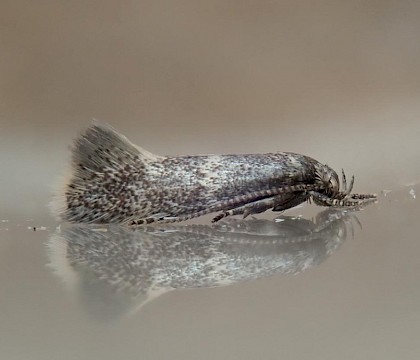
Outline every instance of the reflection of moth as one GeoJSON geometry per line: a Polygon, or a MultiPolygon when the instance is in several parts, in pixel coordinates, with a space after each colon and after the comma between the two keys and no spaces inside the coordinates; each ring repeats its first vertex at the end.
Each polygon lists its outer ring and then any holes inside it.
{"type": "Polygon", "coordinates": [[[344,213],[328,210],[318,216],[316,222],[297,218],[281,217],[279,222],[265,220],[231,221],[213,226],[200,225],[151,227],[140,228],[135,231],[114,225],[98,231],[91,225],[74,225],[52,235],[49,244],[51,265],[59,276],[86,301],[92,304],[92,311],[98,311],[97,302],[112,307],[117,306],[139,305],[159,294],[173,289],[221,286],[281,274],[295,274],[318,265],[340,246],[346,237],[350,216],[344,213]]]}
{"type": "Polygon", "coordinates": [[[336,172],[329,167],[307,156],[291,153],[280,153],[237,155],[211,155],[172,157],[157,156],[133,144],[129,140],[106,125],[94,123],[84,134],[74,142],[71,175],[66,181],[64,189],[57,194],[53,206],[61,218],[74,222],[103,223],[146,224],[154,222],[173,222],[186,220],[213,212],[222,212],[212,220],[217,221],[226,216],[242,214],[244,217],[271,209],[275,211],[283,211],[311,199],[318,205],[327,206],[358,206],[374,201],[376,195],[351,194],[353,178],[348,188],[343,171],[342,190],[336,172]]]}

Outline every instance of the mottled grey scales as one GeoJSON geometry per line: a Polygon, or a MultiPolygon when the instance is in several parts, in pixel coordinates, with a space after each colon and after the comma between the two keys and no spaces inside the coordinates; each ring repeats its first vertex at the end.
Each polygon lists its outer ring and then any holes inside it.
{"type": "Polygon", "coordinates": [[[125,137],[107,125],[95,122],[75,141],[72,150],[71,173],[62,192],[56,195],[53,206],[61,218],[71,222],[141,224],[182,221],[217,211],[222,211],[214,220],[215,222],[228,215],[243,215],[244,217],[271,209],[275,211],[282,211],[311,199],[318,205],[327,206],[360,206],[376,200],[376,196],[368,194],[350,194],[354,182],[347,188],[344,172],[342,183],[344,190],[340,192],[340,184],[337,174],[329,167],[308,156],[286,152],[259,154],[227,155],[159,156],[151,153],[133,144],[125,137]]]}

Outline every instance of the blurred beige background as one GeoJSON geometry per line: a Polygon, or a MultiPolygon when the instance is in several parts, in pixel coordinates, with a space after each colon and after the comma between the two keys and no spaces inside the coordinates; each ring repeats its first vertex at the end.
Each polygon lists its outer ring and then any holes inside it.
{"type": "Polygon", "coordinates": [[[419,252],[419,185],[411,187],[417,191],[417,202],[403,185],[420,182],[420,1],[396,0],[366,1],[280,1],[42,0],[0,0],[0,220],[11,219],[0,226],[0,270],[1,298],[0,351],[2,359],[247,359],[418,359],[420,323],[419,252]],[[388,189],[400,189],[358,215],[364,231],[357,230],[326,263],[295,277],[274,277],[230,287],[175,292],[161,296],[130,317],[114,325],[97,325],[83,310],[83,297],[64,288],[72,281],[77,282],[70,267],[64,284],[53,276],[45,246],[51,231],[28,231],[28,225],[55,229],[47,211],[52,185],[65,166],[69,143],[94,118],[110,123],[136,143],[158,154],[234,153],[288,151],[304,153],[356,177],[355,191],[368,193],[388,189]]]}
{"type": "Polygon", "coordinates": [[[64,166],[72,139],[94,118],[110,123],[135,142],[154,152],[162,154],[265,152],[281,150],[304,153],[356,176],[356,191],[371,192],[419,181],[420,93],[420,1],[153,1],[50,1],[4,1],[0,3],[0,159],[1,170],[0,216],[36,217],[48,201],[51,185],[64,166]]]}

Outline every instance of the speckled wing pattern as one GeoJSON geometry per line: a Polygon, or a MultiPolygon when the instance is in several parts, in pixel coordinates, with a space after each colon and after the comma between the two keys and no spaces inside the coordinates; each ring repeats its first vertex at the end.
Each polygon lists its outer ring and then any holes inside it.
{"type": "Polygon", "coordinates": [[[169,222],[180,221],[218,211],[224,211],[216,220],[228,215],[257,213],[272,209],[279,211],[295,206],[309,198],[309,191],[317,191],[325,187],[318,179],[318,168],[326,166],[307,156],[291,153],[246,154],[242,155],[207,155],[168,157],[155,155],[133,144],[125,137],[106,125],[95,122],[73,144],[70,174],[65,180],[64,189],[58,193],[53,202],[53,207],[62,219],[72,222],[140,224],[155,222],[169,222]]]}

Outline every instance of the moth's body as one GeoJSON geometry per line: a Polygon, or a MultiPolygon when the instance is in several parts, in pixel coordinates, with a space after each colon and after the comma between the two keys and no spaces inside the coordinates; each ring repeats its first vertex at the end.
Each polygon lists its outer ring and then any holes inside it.
{"type": "MultiPolygon", "coordinates": [[[[73,149],[73,172],[64,188],[64,196],[56,198],[55,205],[62,218],[74,222],[139,224],[154,222],[169,222],[180,221],[217,211],[224,211],[216,219],[229,215],[259,213],[271,208],[276,211],[281,211],[299,204],[314,196],[314,191],[318,191],[320,195],[317,201],[322,203],[332,190],[328,188],[338,183],[338,177],[332,169],[307,156],[291,153],[280,153],[233,155],[207,155],[172,157],[158,156],[136,146],[108,126],[98,124],[94,124],[77,140],[73,149]]],[[[337,191],[337,200],[344,200],[346,194],[337,191]]]]}

